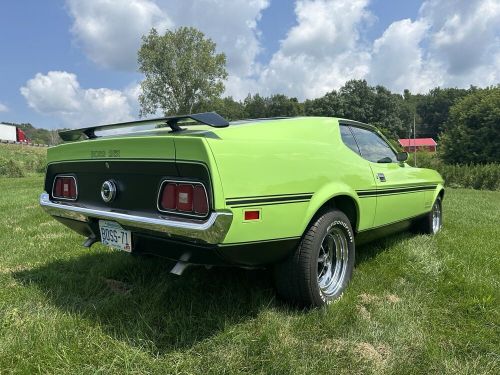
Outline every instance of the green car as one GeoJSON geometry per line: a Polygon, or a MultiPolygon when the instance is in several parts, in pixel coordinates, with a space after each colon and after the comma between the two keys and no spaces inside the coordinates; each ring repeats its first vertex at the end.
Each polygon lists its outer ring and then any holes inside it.
{"type": "Polygon", "coordinates": [[[216,113],[211,112],[70,130],[59,133],[65,143],[49,149],[44,193],[40,195],[40,204],[54,218],[85,237],[84,246],[90,247],[95,241],[134,254],[151,254],[177,261],[171,272],[181,274],[187,265],[226,265],[250,268],[273,267],[278,294],[292,303],[303,306],[322,306],[341,296],[351,278],[355,256],[355,243],[410,226],[423,233],[434,234],[440,230],[442,221],[443,180],[437,171],[412,167],[405,163],[407,153],[397,153],[386,139],[372,126],[349,120],[326,117],[275,118],[228,122],[216,113]]]}

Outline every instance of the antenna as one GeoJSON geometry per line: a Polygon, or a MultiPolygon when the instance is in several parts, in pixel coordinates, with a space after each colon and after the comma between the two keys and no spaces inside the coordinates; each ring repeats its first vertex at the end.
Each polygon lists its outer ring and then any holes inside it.
{"type": "Polygon", "coordinates": [[[414,150],[414,166],[417,167],[417,157],[416,140],[416,124],[415,115],[414,113],[413,124],[413,132],[414,140],[413,144],[414,150]]]}

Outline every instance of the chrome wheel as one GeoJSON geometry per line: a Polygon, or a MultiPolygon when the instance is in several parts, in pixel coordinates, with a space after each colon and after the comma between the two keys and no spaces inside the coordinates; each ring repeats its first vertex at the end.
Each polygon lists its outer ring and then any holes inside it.
{"type": "Polygon", "coordinates": [[[330,227],[322,241],[317,261],[318,265],[317,274],[318,285],[322,293],[327,297],[336,294],[342,286],[345,278],[348,258],[348,241],[343,230],[337,227],[330,227]]]}
{"type": "Polygon", "coordinates": [[[433,233],[437,233],[440,229],[442,224],[442,217],[440,200],[438,198],[435,203],[432,210],[432,227],[433,233]]]}

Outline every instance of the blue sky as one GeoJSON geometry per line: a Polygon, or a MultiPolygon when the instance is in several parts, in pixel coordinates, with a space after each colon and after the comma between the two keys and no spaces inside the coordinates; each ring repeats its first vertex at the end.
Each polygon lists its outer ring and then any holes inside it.
{"type": "Polygon", "coordinates": [[[195,26],[213,39],[228,58],[229,79],[226,85],[226,94],[242,100],[248,93],[260,92],[265,95],[279,92],[302,99],[317,97],[340,86],[348,79],[363,78],[374,84],[382,84],[399,93],[406,87],[415,92],[425,92],[436,85],[466,87],[472,84],[483,86],[500,82],[500,3],[496,0],[404,0],[197,0],[180,2],[172,0],[55,0],[49,1],[25,0],[0,2],[0,121],[30,122],[37,126],[50,128],[83,126],[95,123],[128,120],[138,116],[137,98],[141,76],[136,72],[135,56],[141,35],[154,26],[161,30],[186,25],[195,26]]]}

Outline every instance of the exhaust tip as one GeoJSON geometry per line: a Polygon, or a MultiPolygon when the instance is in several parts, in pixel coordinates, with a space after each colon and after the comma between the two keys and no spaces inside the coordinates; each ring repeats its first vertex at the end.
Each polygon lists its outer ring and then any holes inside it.
{"type": "Polygon", "coordinates": [[[179,260],[174,266],[171,270],[170,273],[180,276],[190,264],[188,261],[190,257],[191,253],[183,253],[179,260]]]}

